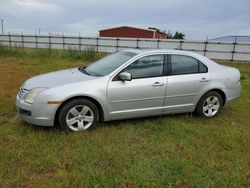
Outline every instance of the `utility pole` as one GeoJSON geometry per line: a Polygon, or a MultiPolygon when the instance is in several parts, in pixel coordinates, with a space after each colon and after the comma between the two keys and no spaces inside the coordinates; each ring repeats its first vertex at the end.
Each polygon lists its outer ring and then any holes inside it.
{"type": "Polygon", "coordinates": [[[1,22],[2,34],[4,34],[4,30],[3,19],[1,19],[1,22]]]}

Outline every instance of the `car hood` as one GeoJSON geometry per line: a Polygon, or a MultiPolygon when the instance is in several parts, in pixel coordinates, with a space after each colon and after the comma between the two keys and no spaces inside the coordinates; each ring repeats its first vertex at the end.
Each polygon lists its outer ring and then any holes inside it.
{"type": "Polygon", "coordinates": [[[81,72],[76,68],[72,69],[69,69],[53,72],[36,76],[29,79],[24,83],[24,88],[29,90],[33,88],[42,87],[50,88],[67,84],[71,84],[70,83],[83,81],[90,80],[97,78],[97,77],[87,75],[81,72]]]}

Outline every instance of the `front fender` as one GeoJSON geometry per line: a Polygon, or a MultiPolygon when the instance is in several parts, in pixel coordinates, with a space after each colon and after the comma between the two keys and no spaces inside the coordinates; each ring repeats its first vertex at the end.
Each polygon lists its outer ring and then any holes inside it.
{"type": "Polygon", "coordinates": [[[108,114],[107,112],[108,106],[106,98],[107,98],[106,94],[108,78],[103,77],[102,79],[86,81],[87,82],[79,82],[65,85],[52,88],[48,89],[41,93],[37,96],[36,100],[41,101],[45,102],[43,103],[49,103],[47,102],[52,101],[56,103],[55,104],[47,104],[49,105],[55,105],[55,111],[53,112],[53,116],[55,116],[57,111],[61,104],[60,103],[62,103],[72,98],[77,97],[88,97],[93,99],[99,103],[103,111],[104,115],[104,120],[108,120],[108,114]],[[58,103],[59,104],[56,104],[57,101],[58,103]]]}

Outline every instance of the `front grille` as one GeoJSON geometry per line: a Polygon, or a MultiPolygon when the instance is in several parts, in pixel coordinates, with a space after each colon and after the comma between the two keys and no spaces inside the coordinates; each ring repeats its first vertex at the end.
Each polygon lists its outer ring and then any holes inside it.
{"type": "Polygon", "coordinates": [[[20,98],[21,98],[25,97],[23,96],[29,91],[26,89],[22,86],[19,91],[18,94],[20,98]]]}

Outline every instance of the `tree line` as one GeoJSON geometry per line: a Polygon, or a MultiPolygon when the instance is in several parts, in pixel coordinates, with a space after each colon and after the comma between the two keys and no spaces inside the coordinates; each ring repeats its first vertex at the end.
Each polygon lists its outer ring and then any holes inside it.
{"type": "Polygon", "coordinates": [[[185,39],[185,34],[181,32],[176,31],[175,34],[173,34],[169,31],[170,32],[166,33],[166,30],[161,30],[155,27],[148,27],[148,29],[155,30],[156,32],[163,33],[167,35],[167,39],[185,39]]]}

